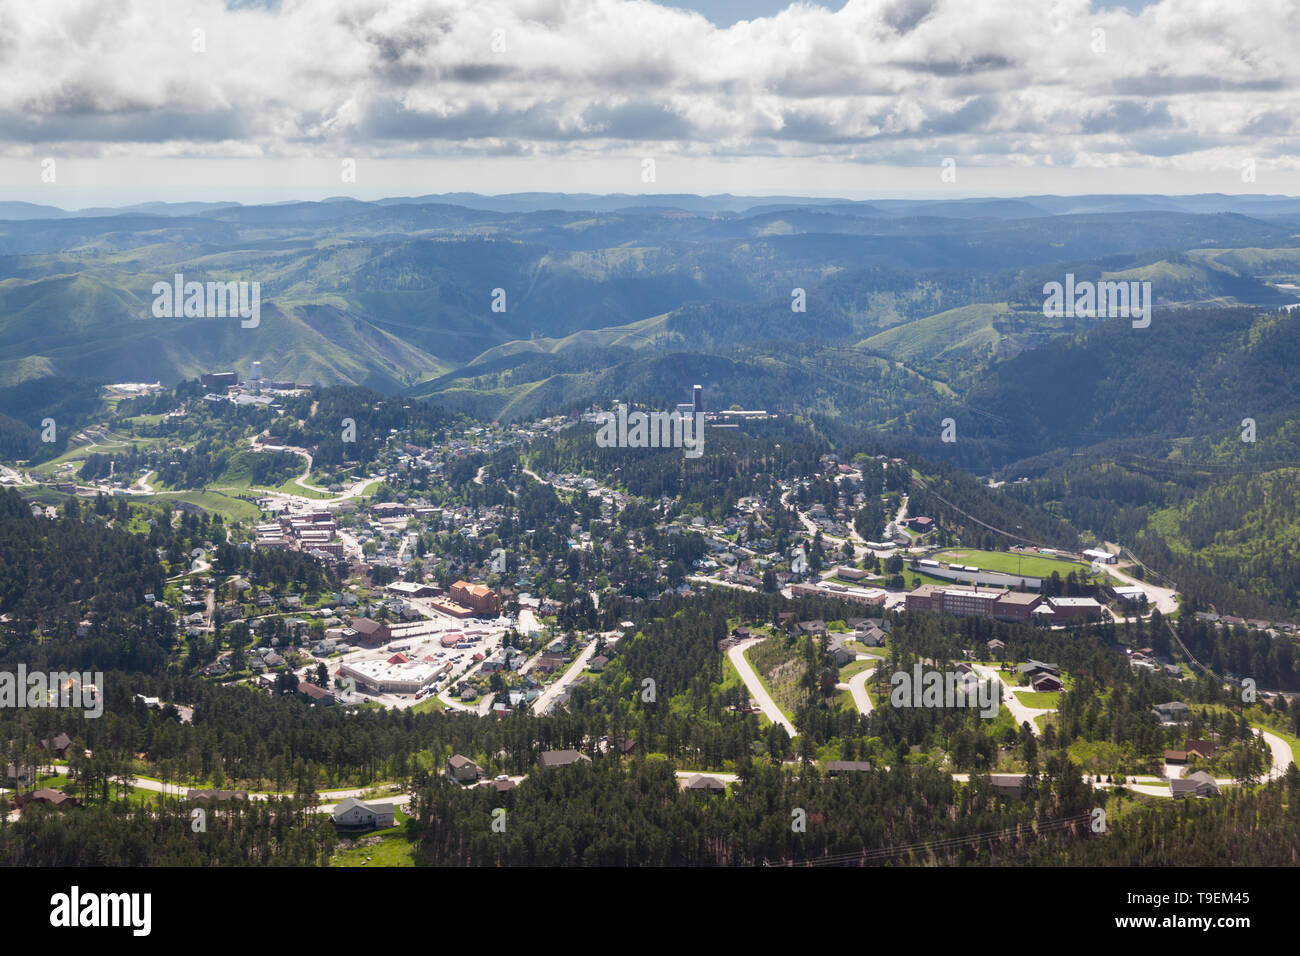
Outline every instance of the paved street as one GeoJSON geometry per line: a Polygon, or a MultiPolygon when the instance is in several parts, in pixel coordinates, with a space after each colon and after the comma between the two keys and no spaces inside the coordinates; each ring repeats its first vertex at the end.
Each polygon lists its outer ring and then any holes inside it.
{"type": "Polygon", "coordinates": [[[784,715],[771,697],[744,655],[744,651],[762,641],[763,638],[744,641],[732,647],[727,654],[736,667],[750,694],[758,703],[762,711],[772,722],[783,726],[791,738],[798,736],[794,726],[784,715]]]}

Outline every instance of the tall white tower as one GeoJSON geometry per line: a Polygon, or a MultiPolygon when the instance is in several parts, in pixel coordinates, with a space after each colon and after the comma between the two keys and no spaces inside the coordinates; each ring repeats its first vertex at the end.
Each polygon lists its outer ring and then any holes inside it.
{"type": "Polygon", "coordinates": [[[249,382],[255,382],[260,381],[262,377],[260,361],[253,361],[249,377],[249,382]]]}

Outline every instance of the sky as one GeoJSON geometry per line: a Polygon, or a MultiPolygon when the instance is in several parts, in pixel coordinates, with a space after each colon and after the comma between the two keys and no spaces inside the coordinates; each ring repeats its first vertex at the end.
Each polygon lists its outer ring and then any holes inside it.
{"type": "Polygon", "coordinates": [[[641,0],[250,0],[0,0],[0,199],[47,203],[65,208],[155,200],[280,201],[346,195],[367,198],[459,191],[784,194],[859,198],[1140,192],[1300,193],[1300,160],[1297,156],[1300,6],[1296,0],[885,0],[785,4],[775,0],[706,0],[668,5],[641,0]]]}

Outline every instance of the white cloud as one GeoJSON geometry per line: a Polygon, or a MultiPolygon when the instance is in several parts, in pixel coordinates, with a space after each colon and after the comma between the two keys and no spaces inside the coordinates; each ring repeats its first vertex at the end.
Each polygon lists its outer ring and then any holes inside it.
{"type": "Polygon", "coordinates": [[[1289,146],[1297,131],[1296,93],[1300,69],[1291,47],[1300,30],[1300,5],[1292,0],[1168,0],[1136,14],[1114,9],[1096,12],[1088,0],[851,0],[838,11],[796,4],[777,15],[718,29],[700,15],[639,0],[292,0],[276,10],[228,7],[210,0],[3,0],[0,4],[0,155],[262,156],[291,158],[338,154],[364,157],[530,155],[556,158],[652,151],[658,156],[796,156],[926,167],[949,155],[966,164],[1222,167],[1236,152],[1296,169],[1289,146]],[[203,30],[206,52],[193,52],[193,30],[203,30]],[[1095,52],[1095,29],[1104,30],[1105,52],[1095,52]]]}

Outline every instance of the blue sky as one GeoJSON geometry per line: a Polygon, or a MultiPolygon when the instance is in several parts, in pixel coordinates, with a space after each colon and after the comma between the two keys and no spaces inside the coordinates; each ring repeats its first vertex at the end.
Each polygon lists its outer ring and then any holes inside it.
{"type": "MultiPolygon", "coordinates": [[[[698,12],[716,26],[728,27],[739,21],[772,16],[792,6],[787,0],[696,0],[696,2],[678,2],[664,5],[698,12]]],[[[1111,0],[1096,4],[1097,9],[1121,9],[1136,13],[1154,4],[1154,0],[1111,0]]],[[[833,10],[841,9],[845,4],[832,0],[826,2],[810,4],[833,10]]]]}

